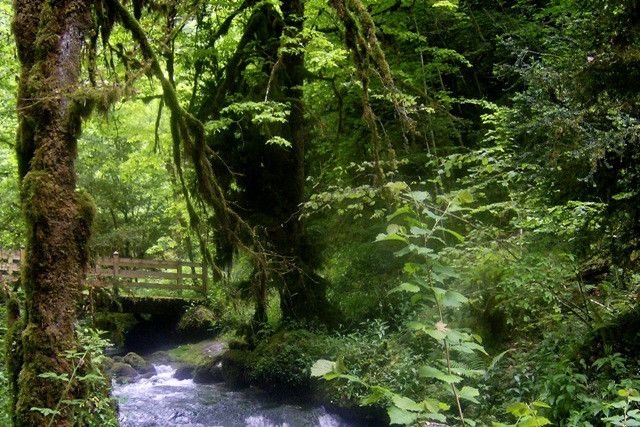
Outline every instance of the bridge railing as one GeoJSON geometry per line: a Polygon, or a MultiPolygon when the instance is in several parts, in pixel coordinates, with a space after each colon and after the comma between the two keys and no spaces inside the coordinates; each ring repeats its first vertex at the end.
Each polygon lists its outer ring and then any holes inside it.
{"type": "MultiPolygon", "coordinates": [[[[180,296],[183,291],[193,291],[197,295],[206,296],[208,279],[206,264],[180,261],[150,260],[123,258],[116,252],[110,257],[100,257],[95,260],[95,265],[89,267],[87,278],[87,285],[92,287],[115,288],[127,291],[132,291],[148,289],[156,291],[168,291],[177,292],[180,296]]],[[[20,270],[20,263],[23,256],[22,251],[12,251],[0,250],[0,279],[7,281],[14,281],[18,279],[20,270]]]]}
{"type": "Polygon", "coordinates": [[[12,282],[18,279],[20,274],[20,265],[23,255],[23,251],[18,251],[4,250],[0,249],[0,280],[12,282]]]}

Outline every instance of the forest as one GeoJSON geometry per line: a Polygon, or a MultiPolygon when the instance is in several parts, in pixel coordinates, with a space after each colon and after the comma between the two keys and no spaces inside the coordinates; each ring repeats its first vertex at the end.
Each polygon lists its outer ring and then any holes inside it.
{"type": "Polygon", "coordinates": [[[254,426],[258,427],[445,426],[640,426],[640,0],[0,0],[0,363],[0,425],[20,427],[59,426],[254,426]]]}

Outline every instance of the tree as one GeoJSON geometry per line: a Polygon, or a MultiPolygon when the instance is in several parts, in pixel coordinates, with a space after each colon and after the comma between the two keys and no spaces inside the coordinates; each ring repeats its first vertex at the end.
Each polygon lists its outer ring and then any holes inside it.
{"type": "MultiPolygon", "coordinates": [[[[74,166],[77,140],[83,115],[87,112],[83,100],[76,96],[81,86],[82,54],[88,32],[92,25],[91,8],[92,2],[80,0],[45,1],[33,0],[15,0],[13,28],[20,65],[18,96],[19,123],[16,146],[21,187],[21,199],[27,232],[26,256],[22,268],[22,285],[25,295],[24,329],[22,333],[22,358],[17,384],[17,397],[14,410],[15,426],[45,425],[44,415],[31,408],[55,408],[58,401],[78,397],[78,390],[67,389],[65,382],[41,376],[47,372],[64,374],[70,371],[69,361],[64,358],[64,352],[75,347],[76,304],[80,297],[88,259],[87,244],[90,236],[94,210],[92,201],[86,194],[76,191],[76,175],[74,166]]],[[[56,426],[73,425],[72,412],[66,408],[56,418],[56,426]]]]}

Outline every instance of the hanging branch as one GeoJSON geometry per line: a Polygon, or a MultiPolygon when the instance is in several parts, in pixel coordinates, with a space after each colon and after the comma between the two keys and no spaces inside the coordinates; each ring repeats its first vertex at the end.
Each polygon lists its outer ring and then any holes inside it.
{"type": "Polygon", "coordinates": [[[370,131],[373,148],[374,162],[377,184],[381,184],[384,178],[384,174],[380,165],[380,136],[378,131],[377,118],[370,104],[369,92],[371,68],[375,72],[391,99],[402,126],[403,133],[406,131],[415,132],[415,122],[410,117],[400,98],[400,93],[396,86],[387,60],[375,32],[375,24],[371,15],[364,4],[359,0],[331,0],[331,4],[345,28],[345,41],[348,48],[353,54],[358,76],[362,85],[362,97],[363,117],[370,131]]]}
{"type": "MultiPolygon", "coordinates": [[[[208,157],[217,155],[206,145],[204,127],[201,121],[196,118],[180,105],[174,86],[164,74],[157,56],[152,48],[144,31],[133,15],[117,0],[106,0],[107,4],[115,13],[121,23],[131,34],[134,40],[139,44],[143,57],[149,62],[151,73],[160,81],[163,91],[165,103],[175,121],[175,130],[172,134],[175,144],[184,149],[189,155],[195,171],[199,195],[207,205],[213,208],[223,238],[235,247],[245,250],[254,260],[259,268],[266,270],[268,265],[267,254],[253,229],[228,205],[223,190],[219,184],[208,157]]],[[[182,176],[181,165],[177,163],[178,174],[182,176]]]]}

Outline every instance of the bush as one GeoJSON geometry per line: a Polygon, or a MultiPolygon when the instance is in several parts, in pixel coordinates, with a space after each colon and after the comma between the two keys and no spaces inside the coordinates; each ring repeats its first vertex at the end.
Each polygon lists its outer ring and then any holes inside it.
{"type": "Polygon", "coordinates": [[[308,389],[311,383],[310,370],[314,362],[320,358],[329,357],[332,353],[332,341],[326,336],[303,330],[291,330],[278,332],[259,343],[255,350],[255,363],[251,375],[251,380],[264,388],[282,393],[293,392],[303,389],[308,389]]]}

